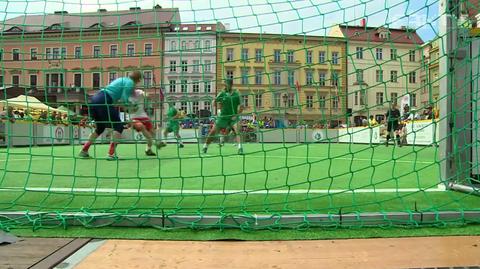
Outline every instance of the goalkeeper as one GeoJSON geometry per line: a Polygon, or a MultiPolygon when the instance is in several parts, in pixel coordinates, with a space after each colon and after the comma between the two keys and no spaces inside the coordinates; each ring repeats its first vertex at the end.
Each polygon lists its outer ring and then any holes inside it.
{"type": "MultiPolygon", "coordinates": [[[[179,133],[180,127],[179,121],[183,116],[183,114],[178,111],[175,107],[173,102],[169,102],[169,109],[167,112],[167,125],[163,132],[163,135],[164,139],[167,139],[169,133],[173,132],[178,142],[178,147],[183,148],[184,146],[179,133]]],[[[167,145],[164,141],[158,146],[165,146],[167,145]]]]}
{"type": "Polygon", "coordinates": [[[95,131],[90,135],[88,140],[84,145],[79,154],[80,157],[85,158],[90,157],[88,152],[90,147],[100,135],[104,132],[106,128],[111,128],[114,130],[113,135],[113,140],[110,145],[107,160],[114,160],[118,159],[115,153],[116,146],[121,138],[124,127],[124,123],[121,123],[119,111],[115,104],[119,101],[124,105],[128,106],[128,100],[134,89],[136,84],[140,82],[142,76],[139,71],[134,71],[127,77],[118,78],[109,84],[106,88],[101,90],[94,95],[89,103],[90,115],[94,119],[96,127],[95,131]]]}
{"type": "Polygon", "coordinates": [[[208,147],[213,140],[216,134],[220,133],[220,130],[224,129],[228,131],[231,130],[235,134],[237,142],[238,148],[238,154],[243,154],[243,150],[236,126],[238,121],[238,114],[244,110],[240,104],[240,97],[238,91],[232,89],[233,79],[227,78],[225,81],[226,87],[223,91],[219,93],[215,100],[216,105],[220,110],[220,114],[217,118],[215,124],[208,134],[206,141],[203,147],[203,153],[207,153],[208,147]]]}

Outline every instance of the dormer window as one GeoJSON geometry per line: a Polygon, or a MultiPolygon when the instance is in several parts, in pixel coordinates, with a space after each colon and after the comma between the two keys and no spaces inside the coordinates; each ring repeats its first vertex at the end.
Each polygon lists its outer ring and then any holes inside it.
{"type": "Polygon", "coordinates": [[[46,29],[47,30],[62,30],[62,28],[61,24],[52,24],[51,26],[46,29]]]}
{"type": "Polygon", "coordinates": [[[96,23],[92,25],[88,28],[97,29],[103,28],[103,24],[101,23],[96,23]]]}
{"type": "Polygon", "coordinates": [[[9,29],[5,31],[7,32],[22,32],[22,29],[19,27],[16,26],[12,27],[9,29]]]}
{"type": "Polygon", "coordinates": [[[122,26],[137,26],[141,24],[136,21],[131,21],[127,23],[122,26]]]}

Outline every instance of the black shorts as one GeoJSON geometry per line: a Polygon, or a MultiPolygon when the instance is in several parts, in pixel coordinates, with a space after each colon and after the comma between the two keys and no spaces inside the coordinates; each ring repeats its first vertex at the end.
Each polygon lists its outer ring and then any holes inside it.
{"type": "Polygon", "coordinates": [[[387,131],[390,132],[395,131],[399,129],[399,125],[398,122],[389,122],[387,126],[387,131]]]}
{"type": "Polygon", "coordinates": [[[120,115],[118,109],[113,105],[113,101],[111,97],[104,91],[100,91],[92,97],[89,107],[91,117],[95,120],[96,128],[95,132],[99,135],[103,133],[106,128],[111,128],[120,133],[122,133],[124,128],[123,124],[120,119],[120,115]]]}

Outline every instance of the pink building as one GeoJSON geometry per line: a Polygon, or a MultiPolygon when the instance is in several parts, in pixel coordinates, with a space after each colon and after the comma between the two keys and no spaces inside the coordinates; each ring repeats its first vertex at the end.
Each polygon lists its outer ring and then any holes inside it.
{"type": "Polygon", "coordinates": [[[138,8],[122,11],[107,11],[102,9],[92,13],[72,14],[62,11],[54,14],[22,16],[7,20],[0,27],[2,34],[0,45],[0,53],[2,68],[0,76],[0,83],[7,89],[23,89],[27,94],[43,97],[42,99],[52,105],[65,104],[77,109],[88,100],[93,91],[105,86],[114,79],[126,75],[131,70],[139,70],[143,72],[144,78],[141,85],[148,93],[154,103],[159,100],[162,75],[164,43],[163,38],[165,32],[173,31],[174,27],[180,23],[179,9],[164,9],[157,5],[154,9],[142,10],[138,8]]]}

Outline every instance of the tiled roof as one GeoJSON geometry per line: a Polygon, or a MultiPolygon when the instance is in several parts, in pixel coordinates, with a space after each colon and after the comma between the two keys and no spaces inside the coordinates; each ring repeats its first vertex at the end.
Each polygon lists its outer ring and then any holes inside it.
{"type": "Polygon", "coordinates": [[[352,41],[378,42],[383,43],[390,42],[420,45],[424,43],[420,37],[414,30],[406,28],[402,29],[387,28],[369,27],[355,26],[339,25],[340,28],[345,38],[347,38],[352,41]],[[384,38],[380,37],[380,32],[389,32],[389,38],[384,38]]]}

